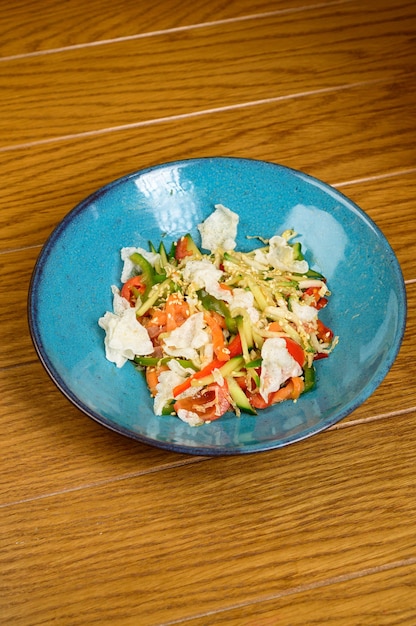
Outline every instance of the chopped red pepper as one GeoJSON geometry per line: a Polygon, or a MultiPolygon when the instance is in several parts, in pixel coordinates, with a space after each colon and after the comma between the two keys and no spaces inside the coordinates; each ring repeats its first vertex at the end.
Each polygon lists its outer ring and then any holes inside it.
{"type": "MultiPolygon", "coordinates": [[[[192,380],[203,378],[213,372],[214,369],[219,369],[224,363],[224,361],[216,358],[207,365],[205,367],[189,377],[183,382],[176,386],[173,390],[174,397],[176,397],[189,388],[191,385],[192,380]]],[[[240,355],[242,351],[242,347],[240,335],[237,334],[227,347],[229,351],[230,358],[240,355]]]]}
{"type": "Polygon", "coordinates": [[[146,285],[144,284],[141,276],[138,275],[131,278],[125,282],[121,290],[121,296],[128,300],[131,306],[134,306],[137,300],[138,295],[144,293],[146,289],[146,285]]]}
{"type": "Polygon", "coordinates": [[[318,328],[317,336],[320,341],[327,343],[329,343],[332,339],[334,335],[331,329],[324,325],[322,321],[318,319],[317,322],[317,330],[318,328]]]}
{"type": "Polygon", "coordinates": [[[303,298],[309,305],[314,307],[319,310],[323,308],[327,305],[328,301],[326,298],[320,296],[320,287],[310,287],[304,291],[303,298]]]}

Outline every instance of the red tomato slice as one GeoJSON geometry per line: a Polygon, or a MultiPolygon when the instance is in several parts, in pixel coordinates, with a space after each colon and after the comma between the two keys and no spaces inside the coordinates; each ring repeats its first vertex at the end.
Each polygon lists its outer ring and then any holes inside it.
{"type": "Polygon", "coordinates": [[[190,240],[189,234],[180,238],[176,243],[175,254],[175,260],[180,261],[188,256],[192,256],[194,252],[192,248],[192,244],[190,240]]]}
{"type": "Polygon", "coordinates": [[[137,295],[145,292],[146,288],[143,282],[142,277],[139,275],[133,277],[126,281],[123,286],[121,290],[121,296],[128,300],[131,306],[134,306],[137,299],[137,295]]]}
{"type": "Polygon", "coordinates": [[[204,388],[194,396],[177,400],[174,405],[174,409],[177,413],[181,409],[194,412],[204,421],[214,421],[223,415],[230,407],[227,384],[225,383],[221,386],[215,383],[204,388]]]}
{"type": "Polygon", "coordinates": [[[317,331],[318,329],[317,335],[318,339],[326,343],[331,341],[334,335],[331,329],[324,325],[322,321],[318,319],[317,326],[317,331]]]}
{"type": "MultiPolygon", "coordinates": [[[[297,342],[290,338],[285,337],[286,345],[287,349],[293,358],[298,362],[301,367],[303,367],[305,360],[305,354],[303,349],[297,342]]],[[[280,324],[276,321],[269,323],[268,330],[275,332],[283,332],[280,324]]]]}
{"type": "Polygon", "coordinates": [[[287,349],[290,354],[301,367],[303,367],[305,360],[305,354],[303,349],[297,342],[290,338],[285,337],[286,345],[287,349]]]}

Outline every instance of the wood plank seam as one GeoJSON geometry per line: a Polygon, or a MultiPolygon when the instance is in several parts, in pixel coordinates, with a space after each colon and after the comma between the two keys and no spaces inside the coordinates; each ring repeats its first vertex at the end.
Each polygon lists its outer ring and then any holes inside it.
{"type": "Polygon", "coordinates": [[[72,487],[42,494],[13,501],[0,503],[0,509],[8,508],[12,506],[24,504],[62,495],[82,491],[86,489],[92,489],[110,485],[127,480],[133,479],[167,470],[177,469],[184,466],[191,465],[211,460],[211,457],[197,456],[191,456],[186,459],[182,459],[177,462],[172,462],[136,472],[132,472],[122,475],[95,481],[87,484],[82,484],[72,487]]]}
{"type": "Polygon", "coordinates": [[[71,45],[43,50],[0,57],[0,62],[6,62],[26,58],[42,56],[73,50],[83,49],[141,39],[167,35],[199,29],[220,26],[233,23],[262,19],[279,15],[284,15],[308,11],[314,11],[344,4],[350,3],[354,0],[334,0],[331,2],[326,2],[278,10],[240,16],[209,21],[188,25],[180,26],[135,34],[127,36],[108,39],[98,40],[91,42],[71,45]]]}
{"type": "MultiPolygon", "coordinates": [[[[328,183],[335,188],[342,188],[346,186],[351,186],[374,181],[381,181],[401,176],[405,176],[416,172],[416,165],[414,168],[410,168],[403,170],[398,170],[371,176],[366,176],[355,179],[333,183],[328,183]]],[[[35,245],[22,246],[15,248],[0,249],[0,255],[35,249],[41,250],[43,244],[33,244],[35,245]]],[[[416,279],[407,279],[404,284],[409,285],[416,281],[416,279]]]]}
{"type": "Polygon", "coordinates": [[[341,422],[337,424],[331,426],[326,430],[338,430],[353,426],[369,423],[380,420],[408,414],[413,412],[416,410],[416,406],[408,408],[375,415],[370,417],[353,420],[346,422],[341,422]]]}
{"type": "Polygon", "coordinates": [[[346,186],[359,184],[379,180],[383,180],[394,177],[403,176],[414,173],[416,171],[416,167],[415,167],[402,170],[398,170],[393,172],[388,172],[381,174],[368,177],[364,177],[336,183],[331,183],[331,187],[332,186],[336,188],[341,188],[346,186]]]}
{"type": "MultiPolygon", "coordinates": [[[[318,95],[333,93],[375,84],[392,82],[392,77],[369,80],[361,81],[306,91],[293,93],[285,95],[238,103],[183,113],[175,115],[167,116],[103,128],[86,131],[42,139],[14,145],[0,147],[0,153],[8,152],[26,148],[55,143],[69,140],[96,136],[133,129],[142,128],[170,122],[174,123],[183,120],[237,110],[301,98],[318,95]]],[[[394,78],[405,78],[405,74],[394,78]]]]}
{"type": "MultiPolygon", "coordinates": [[[[181,459],[177,462],[170,462],[165,465],[161,465],[148,469],[103,479],[88,483],[78,485],[68,488],[36,495],[31,497],[23,498],[14,501],[4,502],[0,504],[0,510],[14,506],[46,499],[69,493],[79,492],[88,489],[92,489],[115,484],[120,482],[145,476],[172,469],[176,470],[184,466],[193,465],[203,462],[215,461],[216,457],[204,456],[191,456],[186,459],[181,459]]],[[[374,422],[384,419],[391,419],[395,417],[399,417],[416,411],[416,406],[411,408],[395,411],[357,420],[347,422],[327,428],[323,432],[333,431],[374,422]]]]}
{"type": "Polygon", "coordinates": [[[196,619],[200,619],[217,615],[240,608],[250,607],[305,592],[323,588],[332,585],[342,583],[398,568],[411,566],[416,564],[416,556],[399,561],[391,562],[374,567],[367,568],[326,579],[309,584],[301,585],[272,594],[261,597],[255,600],[248,600],[243,602],[235,603],[225,608],[205,612],[166,622],[161,623],[157,626],[172,626],[196,619]]]}

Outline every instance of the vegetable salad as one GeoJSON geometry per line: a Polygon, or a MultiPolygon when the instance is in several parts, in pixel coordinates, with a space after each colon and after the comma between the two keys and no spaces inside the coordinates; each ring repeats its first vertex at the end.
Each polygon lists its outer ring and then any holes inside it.
{"type": "Polygon", "coordinates": [[[338,340],[319,318],[319,311],[327,306],[330,294],[325,277],[311,269],[291,229],[267,239],[256,237],[260,246],[248,253],[235,250],[239,216],[222,205],[216,205],[212,214],[198,227],[201,237],[200,249],[189,234],[182,236],[168,251],[162,242],[156,247],[150,242],[148,250],[133,247],[121,249],[123,264],[121,287],[113,286],[113,312],[107,311],[98,323],[105,331],[106,358],[121,368],[128,360],[144,373],[157,415],[175,415],[193,427],[218,419],[228,411],[255,415],[257,411],[286,400],[295,401],[315,385],[315,362],[328,357],[338,340]]]}

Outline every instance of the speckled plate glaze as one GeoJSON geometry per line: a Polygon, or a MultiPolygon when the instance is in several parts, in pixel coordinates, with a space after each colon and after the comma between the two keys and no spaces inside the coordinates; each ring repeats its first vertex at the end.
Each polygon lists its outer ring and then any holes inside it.
{"type": "Polygon", "coordinates": [[[90,196],[70,212],[52,233],[41,252],[32,277],[28,307],[31,335],[40,360],[59,389],[84,413],[101,424],[121,434],[151,445],[179,452],[206,455],[225,455],[251,453],[281,447],[314,435],[342,419],[367,399],[381,383],[395,359],[401,343],[406,320],[406,297],[400,266],[386,238],[370,218],[350,200],[326,184],[300,172],[272,163],[236,158],[203,158],[169,163],[133,173],[111,183],[90,196]],[[192,428],[175,417],[155,417],[152,402],[142,377],[129,362],[120,370],[105,359],[102,332],[96,320],[112,307],[111,284],[118,284],[121,268],[119,252],[122,246],[147,246],[149,240],[157,243],[162,239],[167,246],[188,231],[199,241],[197,225],[211,213],[215,203],[221,203],[240,215],[237,249],[246,250],[259,244],[246,235],[272,236],[288,228],[296,229],[310,265],[324,274],[333,295],[321,317],[340,337],[339,344],[330,357],[317,363],[317,387],[297,400],[276,405],[253,416],[236,417],[230,413],[209,425],[192,428]]]}

